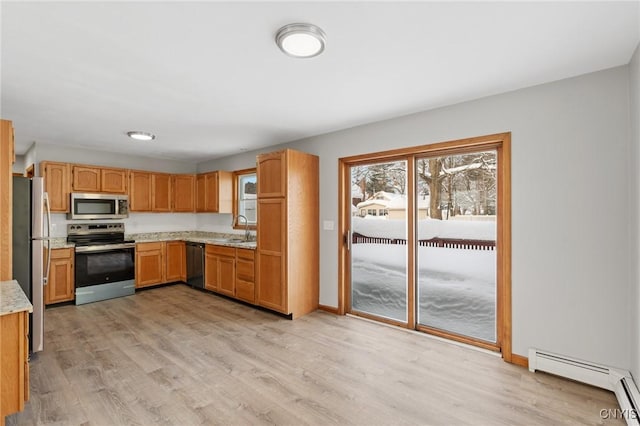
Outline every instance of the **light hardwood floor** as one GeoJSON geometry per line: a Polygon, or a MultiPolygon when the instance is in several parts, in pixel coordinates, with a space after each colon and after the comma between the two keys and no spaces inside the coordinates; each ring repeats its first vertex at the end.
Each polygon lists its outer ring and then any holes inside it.
{"type": "MultiPolygon", "coordinates": [[[[619,407],[612,393],[504,363],[499,357],[374,323],[318,311],[293,321],[180,285],[144,291],[132,296],[80,306],[64,306],[45,311],[45,350],[31,363],[31,398],[24,411],[7,418],[7,425],[55,424],[60,425],[195,425],[276,424],[280,425],[329,424],[387,425],[410,424],[437,425],[515,425],[602,424],[600,409],[619,407]]],[[[607,420],[603,424],[625,424],[621,421],[607,420]]]]}

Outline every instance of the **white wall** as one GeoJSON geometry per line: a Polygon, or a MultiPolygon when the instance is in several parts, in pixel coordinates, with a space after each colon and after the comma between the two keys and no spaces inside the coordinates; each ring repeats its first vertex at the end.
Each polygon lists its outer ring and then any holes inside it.
{"type": "Polygon", "coordinates": [[[630,174],[631,190],[630,194],[631,204],[630,238],[631,242],[630,256],[631,272],[631,295],[629,299],[631,304],[631,370],[636,382],[640,384],[640,44],[636,49],[631,61],[629,69],[630,85],[631,146],[630,165],[630,174]]]}
{"type": "Polygon", "coordinates": [[[35,159],[38,163],[45,160],[62,162],[86,164],[102,166],[123,168],[145,170],[170,173],[195,173],[197,164],[189,162],[174,160],[161,159],[103,151],[99,151],[90,149],[40,143],[35,143],[36,152],[35,159]]]}
{"type": "MultiPolygon", "coordinates": [[[[628,154],[629,150],[629,68],[624,66],[587,75],[323,135],[284,145],[320,155],[320,219],[338,221],[338,158],[348,156],[508,131],[512,132],[512,227],[513,352],[525,356],[530,346],[626,369],[630,368],[630,307],[627,301],[630,292],[628,238],[630,215],[628,154]]],[[[337,231],[323,231],[321,235],[321,263],[320,304],[337,306],[337,231]]],[[[253,166],[256,151],[200,164],[198,170],[235,169],[253,166]]]]}

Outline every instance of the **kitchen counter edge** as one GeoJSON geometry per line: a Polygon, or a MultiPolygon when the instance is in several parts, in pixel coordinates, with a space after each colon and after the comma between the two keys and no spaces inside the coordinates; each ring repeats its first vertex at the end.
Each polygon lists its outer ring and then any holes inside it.
{"type": "Polygon", "coordinates": [[[33,307],[19,284],[16,280],[12,280],[8,281],[0,281],[0,316],[11,314],[24,311],[33,312],[33,307]]]}

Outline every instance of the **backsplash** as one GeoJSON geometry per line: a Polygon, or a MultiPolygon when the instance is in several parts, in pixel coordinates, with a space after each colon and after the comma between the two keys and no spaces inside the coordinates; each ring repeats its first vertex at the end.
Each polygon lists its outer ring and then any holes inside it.
{"type": "MultiPolygon", "coordinates": [[[[169,232],[190,231],[197,230],[196,213],[130,213],[129,217],[125,219],[115,220],[112,222],[125,223],[125,230],[127,234],[157,232],[169,232]]],[[[91,222],[86,220],[67,220],[66,214],[52,214],[52,237],[67,237],[67,224],[72,223],[86,223],[91,222]]],[[[110,222],[97,220],[96,222],[110,222]]],[[[231,228],[227,225],[227,231],[231,228]]]]}
{"type": "MultiPolygon", "coordinates": [[[[244,234],[242,230],[235,230],[231,228],[232,214],[201,213],[130,213],[129,218],[112,221],[125,223],[125,233],[127,234],[197,231],[239,235],[244,234]]],[[[83,220],[67,220],[66,214],[54,213],[52,216],[52,237],[57,238],[66,238],[67,234],[67,224],[72,223],[86,223],[91,221],[83,220]]],[[[255,230],[250,233],[255,236],[255,230]]],[[[95,222],[109,222],[99,220],[95,222]]]]}

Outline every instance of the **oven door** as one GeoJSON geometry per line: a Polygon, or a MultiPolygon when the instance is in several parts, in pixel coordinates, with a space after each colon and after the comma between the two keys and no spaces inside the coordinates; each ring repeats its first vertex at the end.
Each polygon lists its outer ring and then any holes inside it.
{"type": "Polygon", "coordinates": [[[76,248],[75,262],[75,286],[78,288],[124,281],[134,280],[135,276],[135,244],[118,244],[116,245],[90,246],[82,246],[76,248]]]}

